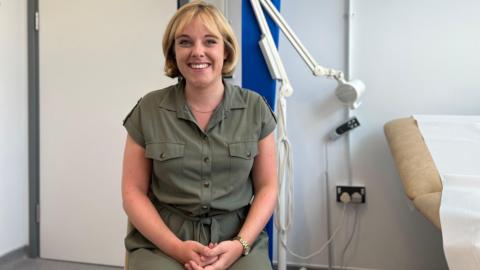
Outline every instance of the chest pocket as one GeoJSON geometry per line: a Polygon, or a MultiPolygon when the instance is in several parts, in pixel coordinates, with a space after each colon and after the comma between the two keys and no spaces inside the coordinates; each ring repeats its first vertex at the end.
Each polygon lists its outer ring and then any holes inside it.
{"type": "Polygon", "coordinates": [[[155,143],[147,144],[146,147],[145,156],[153,160],[153,172],[158,175],[167,176],[171,176],[175,177],[178,173],[183,171],[184,155],[184,143],[173,143],[165,142],[163,143],[155,143]]]}
{"type": "Polygon", "coordinates": [[[253,165],[254,158],[258,153],[258,144],[255,140],[250,142],[235,142],[229,144],[230,168],[230,174],[233,179],[237,181],[243,181],[247,180],[253,165]]]}

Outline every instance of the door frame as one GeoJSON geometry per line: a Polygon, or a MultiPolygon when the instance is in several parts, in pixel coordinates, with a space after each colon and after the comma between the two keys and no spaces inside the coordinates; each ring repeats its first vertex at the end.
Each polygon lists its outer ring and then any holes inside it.
{"type": "Polygon", "coordinates": [[[28,139],[28,164],[29,202],[29,243],[27,251],[29,257],[39,257],[39,177],[39,97],[39,32],[36,30],[38,9],[39,4],[37,0],[27,0],[27,15],[28,49],[28,139]]]}

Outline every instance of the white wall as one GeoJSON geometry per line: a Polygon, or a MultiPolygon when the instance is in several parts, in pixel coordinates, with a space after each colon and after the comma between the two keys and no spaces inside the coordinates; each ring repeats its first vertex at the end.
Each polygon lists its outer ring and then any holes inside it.
{"type": "MultiPolygon", "coordinates": [[[[414,114],[480,114],[480,84],[477,73],[480,68],[480,18],[475,13],[480,7],[480,2],[471,0],[453,2],[445,0],[412,1],[351,0],[354,4],[352,77],[362,79],[367,86],[362,105],[355,113],[363,126],[351,133],[352,149],[353,183],[367,186],[367,203],[358,207],[359,223],[358,230],[351,249],[347,254],[347,266],[365,269],[448,269],[443,255],[441,233],[416,211],[405,196],[383,133],[383,124],[389,120],[414,114]]],[[[314,78],[284,37],[280,37],[280,51],[296,92],[288,101],[288,128],[294,151],[295,175],[295,222],[289,238],[290,248],[305,256],[318,249],[326,239],[325,203],[324,199],[325,187],[322,176],[325,167],[323,151],[325,146],[324,136],[343,119],[344,113],[333,96],[334,83],[322,78],[314,78]]],[[[344,7],[346,1],[282,1],[282,13],[318,62],[326,67],[345,68],[344,7]]],[[[333,201],[333,185],[347,183],[347,167],[346,138],[333,142],[329,147],[329,166],[333,217],[332,221],[334,226],[341,217],[342,208],[333,201]]],[[[327,251],[305,262],[290,256],[288,260],[292,263],[314,265],[327,265],[327,251]]],[[[340,255],[347,235],[343,232],[335,243],[335,265],[340,265],[340,255]]],[[[351,226],[352,211],[348,211],[351,226]]]]}
{"type": "Polygon", "coordinates": [[[0,4],[0,221],[0,256],[28,244],[28,175],[27,98],[27,53],[26,0],[2,0],[0,4]]]}

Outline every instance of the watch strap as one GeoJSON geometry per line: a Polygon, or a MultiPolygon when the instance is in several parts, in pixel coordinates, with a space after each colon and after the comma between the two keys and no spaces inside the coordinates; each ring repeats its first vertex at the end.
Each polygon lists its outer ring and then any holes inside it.
{"type": "Polygon", "coordinates": [[[250,246],[246,240],[244,239],[239,235],[237,235],[237,236],[232,239],[235,240],[236,240],[240,242],[243,248],[243,250],[242,254],[245,256],[249,254],[250,250],[250,246]]]}

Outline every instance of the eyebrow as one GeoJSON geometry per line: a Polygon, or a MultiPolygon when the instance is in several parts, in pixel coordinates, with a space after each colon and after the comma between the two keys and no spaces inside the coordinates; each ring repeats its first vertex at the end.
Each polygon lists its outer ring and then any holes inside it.
{"type": "MultiPolygon", "coordinates": [[[[212,38],[219,39],[221,38],[217,36],[212,34],[208,34],[203,37],[205,38],[212,38]]],[[[176,37],[175,38],[175,39],[182,38],[191,38],[190,36],[185,34],[182,34],[176,37]]]]}

